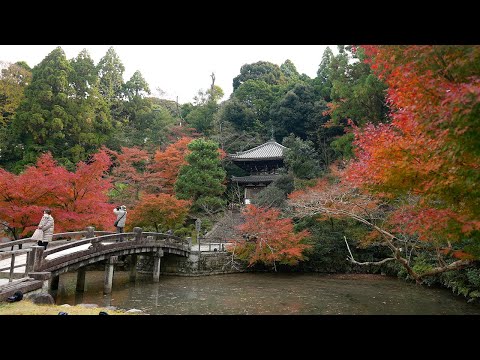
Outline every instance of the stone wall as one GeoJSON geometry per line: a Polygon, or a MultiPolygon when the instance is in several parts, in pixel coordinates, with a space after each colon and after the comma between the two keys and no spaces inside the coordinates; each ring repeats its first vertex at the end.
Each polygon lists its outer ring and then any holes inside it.
{"type": "MultiPolygon", "coordinates": [[[[188,258],[167,254],[161,258],[161,275],[194,276],[198,276],[233,273],[244,272],[246,267],[244,264],[240,265],[238,271],[230,265],[231,255],[225,252],[201,252],[200,257],[198,252],[192,251],[188,258]]],[[[137,265],[137,271],[141,274],[153,274],[153,256],[142,255],[138,260],[137,265]]]]}

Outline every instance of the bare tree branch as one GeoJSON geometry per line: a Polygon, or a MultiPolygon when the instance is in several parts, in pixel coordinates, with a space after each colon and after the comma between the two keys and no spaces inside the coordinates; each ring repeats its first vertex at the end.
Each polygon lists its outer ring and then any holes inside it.
{"type": "MultiPolygon", "coordinates": [[[[321,214],[340,217],[348,217],[366,225],[381,234],[384,240],[384,244],[392,251],[393,257],[385,259],[379,262],[368,262],[362,263],[355,261],[345,238],[345,240],[350,256],[347,260],[360,265],[366,265],[379,264],[394,260],[401,264],[405,268],[407,272],[417,283],[421,283],[423,278],[448,271],[455,270],[471,265],[474,261],[472,260],[459,260],[449,264],[439,257],[438,261],[440,266],[422,273],[416,273],[410,265],[410,261],[411,251],[408,256],[408,260],[401,256],[401,248],[395,245],[395,241],[406,243],[404,240],[400,239],[393,234],[378,226],[361,215],[364,210],[370,208],[374,208],[378,210],[379,205],[371,196],[359,193],[356,189],[345,188],[338,184],[328,186],[322,189],[313,189],[294,198],[289,200],[289,204],[294,209],[296,214],[302,216],[313,216],[321,214]],[[360,213],[357,209],[361,209],[360,213]]],[[[436,255],[440,256],[439,248],[436,255]]]]}
{"type": "Polygon", "coordinates": [[[396,260],[395,258],[387,258],[377,262],[359,262],[355,260],[348,244],[346,237],[344,235],[345,242],[347,246],[348,252],[349,250],[350,255],[351,256],[347,257],[347,260],[354,264],[361,265],[380,265],[389,261],[396,260]]]}

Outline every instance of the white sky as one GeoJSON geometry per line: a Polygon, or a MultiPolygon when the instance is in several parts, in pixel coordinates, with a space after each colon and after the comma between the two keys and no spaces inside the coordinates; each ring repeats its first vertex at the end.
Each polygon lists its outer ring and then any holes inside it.
{"type": "MultiPolygon", "coordinates": [[[[312,78],[316,76],[317,70],[322,58],[323,52],[327,45],[113,45],[114,49],[125,66],[124,81],[127,81],[136,70],[140,71],[148,83],[153,95],[158,95],[155,89],[159,87],[167,93],[164,97],[174,100],[177,96],[180,103],[191,102],[199,89],[208,89],[211,83],[210,73],[215,72],[215,84],[221,87],[225,93],[224,100],[228,98],[233,90],[232,85],[233,78],[239,74],[242,65],[259,61],[267,61],[280,65],[289,58],[295,65],[299,74],[304,73],[312,78]]],[[[14,62],[24,60],[32,68],[44,59],[57,45],[0,45],[0,61],[14,62]]],[[[69,59],[76,57],[81,50],[86,47],[96,65],[106,53],[110,45],[60,45],[69,59]]],[[[336,45],[328,45],[336,55],[336,45]]]]}

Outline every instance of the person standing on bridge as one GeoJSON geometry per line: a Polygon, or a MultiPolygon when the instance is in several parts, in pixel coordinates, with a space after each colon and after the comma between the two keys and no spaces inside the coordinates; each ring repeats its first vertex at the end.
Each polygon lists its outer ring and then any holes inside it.
{"type": "Polygon", "coordinates": [[[47,208],[48,209],[44,209],[44,214],[37,228],[43,231],[43,241],[41,240],[38,241],[38,246],[43,246],[46,251],[48,244],[51,239],[52,241],[54,230],[54,219],[51,215],[51,210],[47,208]]]}
{"type": "MultiPolygon", "coordinates": [[[[117,233],[122,234],[124,231],[124,229],[126,221],[126,217],[127,213],[125,204],[121,206],[117,206],[113,211],[116,216],[117,214],[117,219],[115,222],[116,230],[117,233]]],[[[119,235],[119,242],[123,241],[123,235],[119,235]]]]}

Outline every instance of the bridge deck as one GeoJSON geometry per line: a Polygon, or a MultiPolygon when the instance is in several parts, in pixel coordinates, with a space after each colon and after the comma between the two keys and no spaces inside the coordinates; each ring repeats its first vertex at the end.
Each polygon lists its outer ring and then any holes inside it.
{"type": "MultiPolygon", "coordinates": [[[[44,259],[49,260],[53,259],[73,253],[85,250],[90,246],[90,243],[85,244],[74,247],[64,250],[49,255],[44,259]]],[[[24,265],[14,269],[14,274],[25,274],[26,254],[23,254],[15,257],[15,265],[24,265]]],[[[0,286],[8,284],[8,278],[9,270],[3,270],[0,275],[0,286]],[[7,278],[1,278],[5,276],[7,278]]],[[[6,258],[7,259],[0,260],[0,268],[9,266],[11,261],[10,257],[6,258]]],[[[106,244],[110,242],[102,242],[102,244],[106,244]]],[[[51,247],[48,247],[49,250],[51,247]]]]}

